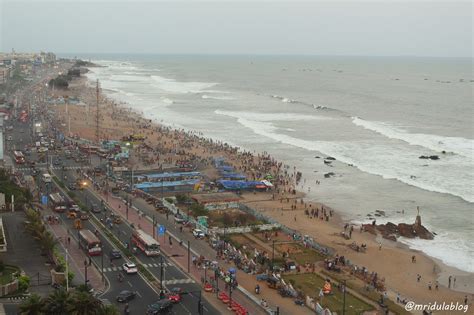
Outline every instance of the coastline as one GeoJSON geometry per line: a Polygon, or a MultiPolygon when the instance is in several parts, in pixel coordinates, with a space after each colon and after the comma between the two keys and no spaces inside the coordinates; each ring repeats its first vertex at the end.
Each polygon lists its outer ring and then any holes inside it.
{"type": "MultiPolygon", "coordinates": [[[[303,234],[311,235],[319,242],[335,249],[339,255],[344,255],[359,266],[365,266],[370,270],[376,271],[387,279],[387,286],[389,290],[389,295],[393,300],[397,292],[418,302],[430,302],[434,298],[438,301],[462,301],[465,294],[445,288],[448,275],[455,275],[459,278],[456,289],[466,288],[466,292],[474,293],[474,275],[449,266],[421,252],[411,249],[405,244],[380,239],[367,233],[360,233],[356,227],[353,240],[346,241],[339,236],[344,223],[343,219],[337,213],[337,209],[329,222],[315,223],[307,219],[302,208],[292,211],[290,215],[283,215],[284,211],[279,211],[277,203],[268,196],[267,201],[252,203],[255,208],[260,210],[265,214],[276,219],[291,228],[299,230],[303,234]],[[352,241],[369,244],[367,254],[356,253],[346,246],[352,241]],[[427,292],[426,283],[431,280],[433,284],[437,278],[440,283],[440,290],[427,292]],[[423,274],[423,283],[417,283],[415,279],[417,273],[423,274]],[[412,265],[410,260],[412,255],[418,256],[416,266],[412,265]],[[384,249],[378,251],[378,244],[381,240],[384,249]],[[400,274],[401,270],[409,271],[404,274],[400,274]],[[380,260],[392,262],[382,264],[380,260]]],[[[126,104],[116,104],[107,97],[101,99],[101,104],[113,112],[128,113],[128,121],[122,123],[114,118],[113,114],[109,117],[103,117],[103,138],[115,138],[131,132],[138,132],[137,124],[152,125],[154,129],[162,128],[160,123],[146,119],[137,111],[133,111],[126,107],[126,104]]],[[[81,138],[94,139],[93,123],[84,119],[84,108],[69,106],[70,114],[73,118],[71,122],[71,132],[79,134],[81,138]]],[[[85,98],[91,105],[95,92],[88,79],[83,77],[71,87],[73,91],[77,87],[77,92],[85,98]]],[[[152,144],[158,135],[152,133],[148,142],[152,144]]],[[[244,194],[245,201],[252,201],[252,194],[244,194]]],[[[298,198],[305,198],[306,193],[298,192],[298,198]]],[[[322,207],[320,203],[313,203],[315,207],[322,207]]],[[[64,108],[56,107],[60,113],[64,108]]],[[[89,121],[95,114],[90,114],[89,121]]],[[[179,133],[183,131],[174,131],[173,134],[179,133]]]]}

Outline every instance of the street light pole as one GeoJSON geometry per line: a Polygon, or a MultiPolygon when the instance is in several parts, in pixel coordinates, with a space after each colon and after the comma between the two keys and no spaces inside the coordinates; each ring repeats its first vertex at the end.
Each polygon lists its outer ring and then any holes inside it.
{"type": "Polygon", "coordinates": [[[106,283],[105,282],[104,267],[104,255],[102,251],[101,256],[101,268],[102,278],[102,282],[106,283]]]}
{"type": "Polygon", "coordinates": [[[85,286],[87,291],[87,281],[88,283],[87,276],[87,269],[88,263],[86,259],[84,260],[85,276],[85,286]]]}
{"type": "Polygon", "coordinates": [[[187,243],[187,247],[188,259],[187,264],[188,274],[190,271],[190,242],[188,239],[187,243]]]}
{"type": "Polygon", "coordinates": [[[271,268],[272,273],[274,269],[274,258],[275,244],[275,240],[272,240],[272,257],[271,268]]]}
{"type": "Polygon", "coordinates": [[[164,270],[163,265],[163,257],[161,253],[160,256],[160,299],[162,299],[164,298],[163,283],[164,270]]]}
{"type": "Polygon", "coordinates": [[[345,315],[346,298],[346,280],[344,280],[343,289],[343,310],[342,314],[345,315]]]}
{"type": "Polygon", "coordinates": [[[69,287],[68,266],[68,250],[66,247],[66,259],[65,257],[66,263],[66,267],[65,265],[66,269],[66,292],[68,292],[69,287]]]}

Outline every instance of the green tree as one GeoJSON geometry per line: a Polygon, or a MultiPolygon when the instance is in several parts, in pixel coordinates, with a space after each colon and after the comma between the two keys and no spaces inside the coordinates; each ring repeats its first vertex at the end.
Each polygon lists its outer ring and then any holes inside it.
{"type": "Polygon", "coordinates": [[[69,313],[72,315],[95,315],[99,314],[99,311],[102,306],[101,301],[92,296],[90,293],[81,291],[76,291],[68,306],[69,313]]]}
{"type": "Polygon", "coordinates": [[[20,292],[25,292],[28,290],[30,282],[30,278],[26,275],[23,275],[18,278],[18,288],[20,292]]]}
{"type": "Polygon", "coordinates": [[[99,310],[98,315],[120,315],[120,313],[116,306],[112,305],[103,305],[99,310]]]}
{"type": "Polygon", "coordinates": [[[44,303],[42,299],[39,295],[35,294],[32,294],[31,296],[20,305],[20,314],[23,315],[39,315],[44,314],[43,309],[44,303]]]}
{"type": "Polygon", "coordinates": [[[70,293],[64,290],[55,290],[51,292],[44,302],[44,311],[49,315],[60,315],[67,314],[68,310],[68,306],[71,302],[72,297],[70,293]]]}

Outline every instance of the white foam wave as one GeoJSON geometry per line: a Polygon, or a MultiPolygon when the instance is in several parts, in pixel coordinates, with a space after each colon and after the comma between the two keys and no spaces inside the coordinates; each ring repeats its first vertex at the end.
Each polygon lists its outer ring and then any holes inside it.
{"type": "Polygon", "coordinates": [[[443,151],[456,153],[472,159],[474,155],[474,140],[458,137],[447,137],[430,134],[410,133],[407,131],[390,125],[386,123],[380,122],[367,121],[357,117],[353,117],[352,121],[355,125],[360,126],[366,129],[374,131],[389,138],[401,140],[413,145],[417,145],[439,152],[443,151]]]}
{"type": "MultiPolygon", "coordinates": [[[[219,110],[215,110],[214,113],[219,115],[223,115],[232,117],[240,119],[245,119],[251,121],[261,122],[278,121],[300,121],[323,120],[328,120],[332,118],[327,117],[310,115],[306,115],[293,113],[259,113],[253,112],[233,111],[219,110]]],[[[268,129],[271,126],[267,125],[268,129]]]]}
{"type": "Polygon", "coordinates": [[[214,95],[210,96],[210,95],[205,94],[201,96],[203,99],[207,99],[222,100],[235,100],[235,98],[227,96],[218,96],[214,95]]]}
{"type": "Polygon", "coordinates": [[[401,237],[399,240],[413,249],[420,250],[430,256],[441,260],[446,264],[468,272],[474,272],[474,252],[471,246],[469,246],[471,240],[467,239],[461,239],[457,236],[446,232],[438,234],[435,238],[435,240],[409,239],[401,237]]]}
{"type": "Polygon", "coordinates": [[[123,82],[143,82],[149,79],[148,78],[147,76],[131,75],[121,75],[115,74],[110,76],[110,80],[114,81],[123,82]]]}
{"type": "Polygon", "coordinates": [[[381,176],[386,179],[394,179],[419,188],[430,191],[449,194],[460,197],[469,202],[474,202],[473,188],[474,178],[474,169],[469,160],[464,157],[456,155],[447,156],[440,160],[431,163],[429,169],[413,161],[416,157],[424,153],[415,149],[407,150],[403,144],[377,144],[372,141],[359,141],[355,142],[317,141],[307,140],[278,133],[279,128],[272,123],[278,121],[302,121],[310,119],[328,119],[324,117],[293,114],[264,114],[248,112],[235,112],[216,110],[215,113],[235,117],[239,123],[250,129],[255,133],[266,137],[275,141],[308,150],[321,152],[347,164],[352,164],[362,171],[368,173],[381,176]],[[447,172],[451,175],[446,177],[447,172]]]}
{"type": "Polygon", "coordinates": [[[217,85],[217,83],[201,82],[180,82],[173,79],[166,78],[155,75],[150,76],[154,81],[154,86],[161,90],[172,93],[179,94],[195,93],[199,93],[210,87],[217,85]]]}
{"type": "Polygon", "coordinates": [[[168,105],[172,105],[174,102],[174,101],[168,98],[162,98],[162,102],[168,105]]]}

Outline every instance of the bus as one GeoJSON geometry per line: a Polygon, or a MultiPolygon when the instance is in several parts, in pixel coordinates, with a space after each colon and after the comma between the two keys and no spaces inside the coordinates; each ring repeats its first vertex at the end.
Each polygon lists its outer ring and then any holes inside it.
{"type": "Polygon", "coordinates": [[[18,164],[24,164],[26,160],[25,161],[25,157],[21,151],[14,151],[13,153],[15,161],[18,164]]]}
{"type": "Polygon", "coordinates": [[[159,255],[160,251],[160,246],[159,242],[154,239],[154,238],[143,231],[143,230],[138,229],[133,231],[132,236],[132,243],[136,245],[137,248],[144,252],[146,256],[154,256],[159,255]]]}
{"type": "Polygon", "coordinates": [[[97,256],[102,254],[101,243],[100,241],[94,233],[89,230],[85,229],[79,231],[79,241],[81,248],[82,248],[87,252],[89,256],[97,256]]]}

